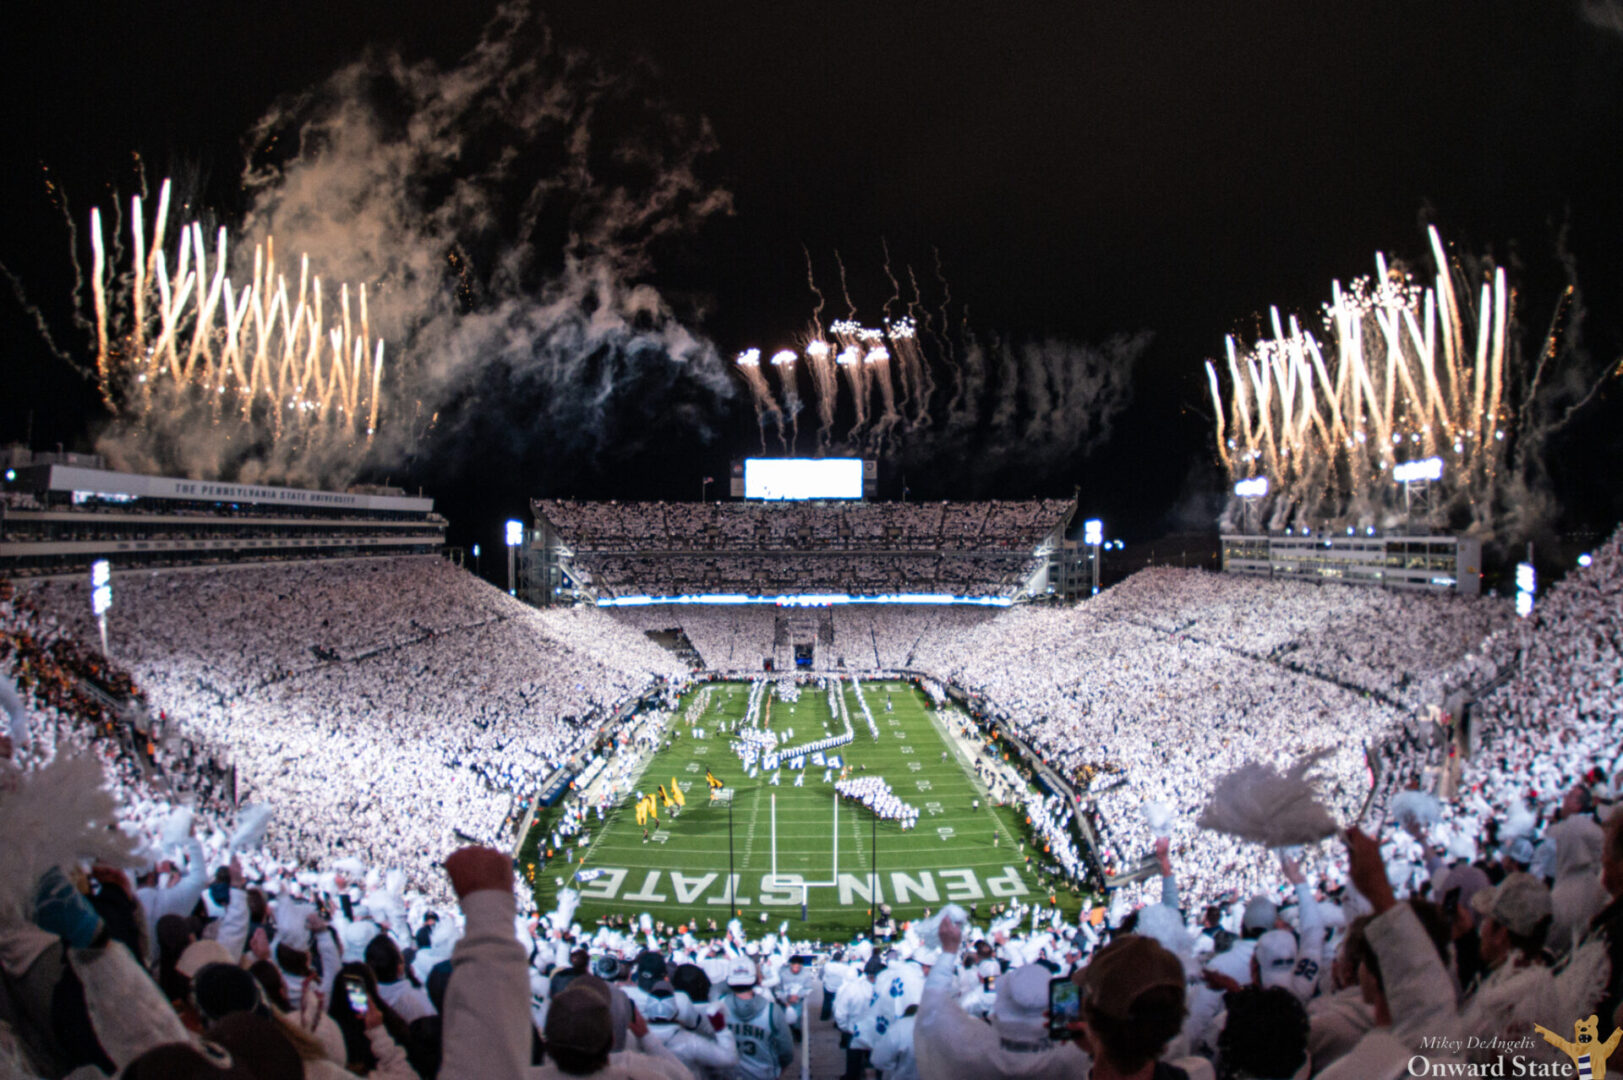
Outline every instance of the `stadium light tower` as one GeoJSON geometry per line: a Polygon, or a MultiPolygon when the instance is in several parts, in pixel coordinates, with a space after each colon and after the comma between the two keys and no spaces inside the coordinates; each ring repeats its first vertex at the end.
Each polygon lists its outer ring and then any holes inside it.
{"type": "Polygon", "coordinates": [[[1234,489],[1235,495],[1243,500],[1245,521],[1244,532],[1249,535],[1254,533],[1253,514],[1257,501],[1267,495],[1269,487],[1267,476],[1257,476],[1236,482],[1234,489]]]}
{"type": "Polygon", "coordinates": [[[1091,595],[1097,595],[1100,588],[1100,553],[1103,542],[1102,531],[1102,521],[1098,519],[1090,519],[1084,522],[1084,542],[1092,547],[1092,586],[1091,595]]]}
{"type": "Polygon", "coordinates": [[[112,592],[110,578],[110,564],[108,560],[100,559],[94,561],[91,566],[91,604],[93,613],[97,617],[103,653],[104,657],[110,658],[108,643],[106,621],[106,612],[112,607],[112,592]]]}
{"type": "Polygon", "coordinates": [[[1444,464],[1442,458],[1434,457],[1408,462],[1394,466],[1392,473],[1394,482],[1403,484],[1405,496],[1405,517],[1407,530],[1412,533],[1411,491],[1415,483],[1427,485],[1423,490],[1429,493],[1429,484],[1441,480],[1444,464]]]}
{"type": "Polygon", "coordinates": [[[1516,611],[1519,617],[1527,617],[1533,611],[1536,588],[1536,571],[1532,561],[1516,564],[1516,611]]]}
{"type": "Polygon", "coordinates": [[[516,550],[523,542],[523,523],[516,519],[511,519],[506,522],[505,531],[505,539],[507,550],[507,569],[508,591],[510,595],[516,596],[516,550]]]}

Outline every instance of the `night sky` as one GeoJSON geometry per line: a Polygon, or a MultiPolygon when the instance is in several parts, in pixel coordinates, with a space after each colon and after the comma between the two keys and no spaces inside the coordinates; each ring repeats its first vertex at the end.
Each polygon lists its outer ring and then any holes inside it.
{"type": "MultiPolygon", "coordinates": [[[[1423,226],[1434,222],[1459,249],[1492,254],[1512,268],[1527,334],[1541,335],[1563,278],[1557,243],[1563,234],[1588,308],[1581,339],[1597,363],[1623,354],[1623,33],[1605,27],[1606,3],[1541,3],[1183,4],[664,3],[600,0],[542,10],[559,47],[587,50],[606,71],[631,71],[660,109],[709,122],[717,148],[700,162],[704,182],[732,193],[733,211],[655,249],[649,278],[721,354],[786,345],[811,315],[805,251],[811,252],[824,291],[835,290],[834,252],[844,259],[859,317],[875,320],[887,294],[882,247],[923,274],[938,256],[954,297],[983,336],[1099,342],[1114,334],[1154,334],[1133,375],[1133,400],[1102,447],[995,491],[969,483],[952,455],[906,481],[915,496],[1061,495],[1080,485],[1083,510],[1135,539],[1188,528],[1216,510],[1203,358],[1219,355],[1224,333],[1252,335],[1271,304],[1310,316],[1329,296],[1330,280],[1372,272],[1374,251],[1409,257],[1429,274],[1423,226]]],[[[227,222],[241,212],[242,136],[275,100],[300,92],[371,47],[452,65],[477,39],[492,4],[271,3],[12,4],[0,19],[4,103],[1,259],[63,345],[82,355],[86,338],[72,325],[68,229],[46,183],[65,193],[76,224],[113,188],[129,192],[137,153],[151,176],[184,175],[227,222]]],[[[496,542],[498,524],[533,495],[696,498],[700,479],[760,446],[741,388],[708,442],[670,434],[628,456],[572,457],[498,429],[521,421],[501,414],[388,473],[396,483],[423,484],[453,520],[453,540],[496,542]]],[[[88,446],[98,413],[92,389],[51,355],[10,289],[0,303],[0,440],[88,446]]],[[[1561,438],[1558,455],[1601,455],[1605,467],[1559,471],[1564,529],[1607,529],[1623,515],[1621,389],[1613,385],[1561,438]]]]}

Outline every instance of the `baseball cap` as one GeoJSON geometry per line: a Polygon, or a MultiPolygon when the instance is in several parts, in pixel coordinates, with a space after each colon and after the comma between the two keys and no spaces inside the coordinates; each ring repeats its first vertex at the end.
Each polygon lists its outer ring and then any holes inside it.
{"type": "Polygon", "coordinates": [[[614,981],[619,977],[620,961],[612,955],[604,954],[594,959],[591,965],[590,972],[607,981],[614,981]]]}
{"type": "Polygon", "coordinates": [[[644,950],[636,959],[634,968],[637,985],[646,991],[652,992],[651,987],[659,980],[665,979],[668,973],[666,962],[661,954],[653,950],[644,950]]]}
{"type": "Polygon", "coordinates": [[[1507,876],[1497,887],[1479,890],[1471,899],[1472,909],[1480,916],[1487,916],[1517,935],[1528,936],[1536,932],[1540,923],[1552,914],[1551,893],[1541,880],[1526,873],[1518,872],[1507,876]]]}
{"type": "Polygon", "coordinates": [[[218,963],[230,965],[234,962],[229,950],[218,942],[211,939],[203,939],[190,943],[175,962],[175,972],[187,978],[192,978],[206,965],[218,963]]]}
{"type": "Polygon", "coordinates": [[[754,986],[757,981],[756,965],[747,959],[740,958],[730,962],[727,969],[726,982],[728,986],[738,988],[745,988],[754,986]]]}
{"type": "Polygon", "coordinates": [[[1516,862],[1525,866],[1530,866],[1534,857],[1534,847],[1532,841],[1527,836],[1518,836],[1510,844],[1508,850],[1509,857],[1516,862]]]}
{"type": "Polygon", "coordinates": [[[1029,964],[1018,968],[999,981],[992,1011],[993,1023],[1000,1037],[1015,1042],[1037,1042],[1045,1038],[1047,1029],[1048,985],[1052,977],[1049,969],[1039,964],[1029,964]]]}
{"type": "Polygon", "coordinates": [[[863,973],[866,975],[876,975],[885,968],[886,964],[883,958],[876,954],[868,958],[863,967],[863,973]]]}
{"type": "Polygon", "coordinates": [[[650,1022],[667,1021],[675,1021],[679,1015],[680,1004],[674,995],[674,990],[669,982],[660,978],[652,984],[648,998],[641,1003],[641,1012],[650,1022]]]}
{"type": "Polygon", "coordinates": [[[1272,930],[1259,937],[1253,954],[1257,964],[1261,985],[1268,988],[1277,987],[1288,987],[1291,975],[1296,963],[1297,941],[1292,933],[1282,930],[1272,930]]]}
{"type": "Polygon", "coordinates": [[[1459,903],[1463,906],[1471,904],[1478,893],[1491,887],[1491,883],[1484,871],[1472,865],[1457,865],[1443,874],[1438,883],[1436,895],[1441,898],[1454,888],[1460,888],[1459,903]]]}
{"type": "Polygon", "coordinates": [[[1247,903],[1242,920],[1242,930],[1269,930],[1273,928],[1278,912],[1277,905],[1265,895],[1257,894],[1247,903]]]}
{"type": "Polygon", "coordinates": [[[1130,1019],[1135,1005],[1145,993],[1165,987],[1184,992],[1186,981],[1183,966],[1176,956],[1151,939],[1138,935],[1125,935],[1097,952],[1090,963],[1073,976],[1083,991],[1084,999],[1093,1010],[1111,1018],[1124,1021],[1130,1019]]]}

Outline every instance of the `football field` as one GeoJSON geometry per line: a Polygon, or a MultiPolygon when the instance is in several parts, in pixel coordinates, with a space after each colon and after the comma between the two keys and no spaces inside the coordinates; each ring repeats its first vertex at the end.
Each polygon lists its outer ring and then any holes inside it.
{"type": "MultiPolygon", "coordinates": [[[[637,824],[635,793],[621,797],[602,823],[592,817],[587,848],[574,851],[578,862],[557,858],[533,877],[540,910],[552,909],[559,879],[584,870],[577,920],[589,928],[602,915],[650,916],[671,925],[725,926],[733,909],[753,934],[789,921],[791,935],[840,939],[867,930],[873,903],[889,903],[898,922],[950,902],[978,906],[983,920],[991,903],[1048,900],[1050,894],[1025,862],[1023,813],[990,807],[986,793],[940,724],[964,720],[947,711],[938,715],[921,692],[905,681],[865,681],[861,686],[879,733],[873,737],[849,679],[839,681],[856,739],[827,753],[840,754],[852,777],[880,776],[901,800],[919,809],[917,827],[907,830],[836,794],[824,767],[807,762],[802,787],[793,786],[799,773],[785,765],[775,786],[769,769],[750,779],[730,745],[731,731],[748,710],[750,685],[743,682],[705,683],[685,697],[666,729],[668,744],[651,758],[635,788],[649,794],[676,779],[687,803],[675,816],[661,809],[658,826],[637,824]],[[688,723],[688,706],[708,686],[708,705],[688,723]],[[726,786],[719,799],[710,799],[707,770],[726,786]],[[729,904],[729,857],[734,902],[729,904]]],[[[823,688],[807,683],[794,704],[769,691],[761,711],[765,722],[788,747],[844,732],[823,688]]],[[[1073,916],[1081,901],[1062,890],[1060,904],[1073,916]]]]}

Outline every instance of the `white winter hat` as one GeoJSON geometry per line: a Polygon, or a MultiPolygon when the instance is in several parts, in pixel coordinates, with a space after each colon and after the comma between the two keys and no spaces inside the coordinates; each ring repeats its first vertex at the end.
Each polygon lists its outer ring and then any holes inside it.
{"type": "Polygon", "coordinates": [[[1053,974],[1045,965],[1029,964],[1016,969],[999,982],[992,1011],[993,1023],[1000,1037],[1015,1042],[1038,1043],[1045,1038],[1047,1029],[1048,985],[1053,974]]]}

